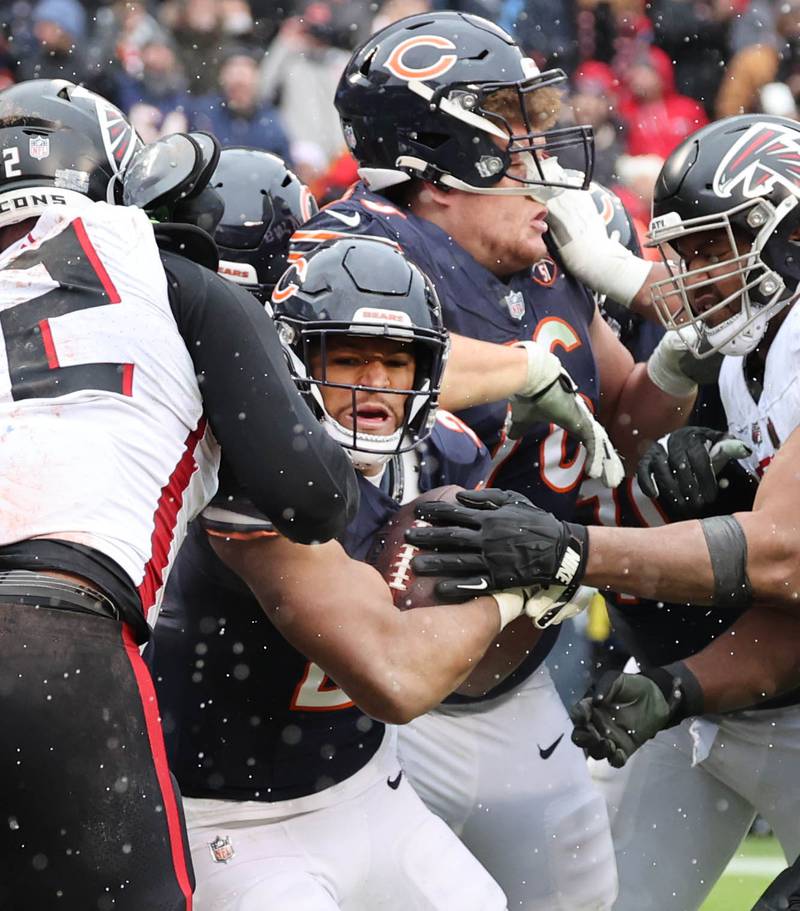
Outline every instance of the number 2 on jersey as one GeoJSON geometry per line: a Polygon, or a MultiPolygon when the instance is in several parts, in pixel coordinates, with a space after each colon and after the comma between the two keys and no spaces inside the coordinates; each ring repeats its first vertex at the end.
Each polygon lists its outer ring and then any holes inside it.
{"type": "Polygon", "coordinates": [[[334,711],[352,707],[354,704],[343,690],[336,685],[318,665],[309,661],[306,666],[302,677],[295,690],[291,701],[290,708],[295,711],[334,711]]]}
{"type": "Polygon", "coordinates": [[[9,263],[4,269],[31,270],[39,266],[57,286],[37,297],[26,299],[0,312],[0,324],[6,351],[13,400],[56,397],[80,390],[102,390],[127,395],[132,395],[133,364],[113,363],[90,363],[61,366],[50,323],[53,319],[83,310],[120,303],[120,296],[90,240],[81,219],[75,219],[60,234],[45,242],[37,249],[23,252],[9,263]]]}

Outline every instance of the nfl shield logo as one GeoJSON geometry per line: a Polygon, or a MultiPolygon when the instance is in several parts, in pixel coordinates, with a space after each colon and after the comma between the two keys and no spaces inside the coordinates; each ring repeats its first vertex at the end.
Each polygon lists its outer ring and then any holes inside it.
{"type": "Polygon", "coordinates": [[[32,159],[41,160],[48,157],[50,153],[49,137],[38,136],[29,138],[29,152],[32,159]]]}
{"type": "Polygon", "coordinates": [[[233,858],[235,852],[230,840],[230,836],[218,836],[212,841],[209,845],[213,861],[219,863],[226,863],[233,858]]]}
{"type": "Polygon", "coordinates": [[[521,320],[525,312],[525,305],[522,293],[517,291],[512,290],[502,299],[508,309],[510,316],[516,320],[521,320]]]}
{"type": "Polygon", "coordinates": [[[759,422],[753,422],[751,426],[751,437],[753,444],[757,446],[761,444],[763,438],[761,428],[759,422]]]}

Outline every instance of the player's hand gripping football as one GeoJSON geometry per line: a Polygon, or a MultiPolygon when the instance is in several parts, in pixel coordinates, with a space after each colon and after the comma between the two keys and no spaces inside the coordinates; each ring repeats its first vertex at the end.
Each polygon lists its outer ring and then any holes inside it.
{"type": "Polygon", "coordinates": [[[456,504],[438,502],[419,504],[417,515],[431,525],[406,531],[406,540],[426,553],[416,556],[411,563],[416,574],[443,576],[434,589],[443,602],[461,601],[468,597],[513,588],[527,588],[533,585],[563,586],[563,592],[556,598],[559,608],[573,599],[580,584],[586,559],[587,532],[585,528],[560,521],[519,494],[495,489],[458,492],[456,504]]]}
{"type": "Polygon", "coordinates": [[[635,674],[607,671],[569,711],[574,726],[572,741],[595,759],[606,759],[614,768],[621,768],[636,750],[660,731],[702,711],[702,697],[696,680],[682,662],[666,667],[657,667],[635,674]]]}
{"type": "Polygon", "coordinates": [[[600,478],[606,487],[617,487],[624,477],[624,467],[603,426],[595,419],[568,372],[561,365],[557,357],[536,342],[524,342],[519,345],[526,348],[529,360],[528,385],[510,399],[511,417],[508,433],[510,440],[519,439],[534,423],[549,422],[557,424],[582,443],[586,451],[584,471],[591,478],[600,478]]]}
{"type": "Polygon", "coordinates": [[[721,431],[703,427],[684,427],[667,435],[652,445],[640,462],[637,471],[639,485],[645,494],[657,500],[672,521],[678,521],[701,517],[706,509],[716,501],[719,493],[718,476],[730,461],[746,458],[752,452],[747,444],[721,431]]]}

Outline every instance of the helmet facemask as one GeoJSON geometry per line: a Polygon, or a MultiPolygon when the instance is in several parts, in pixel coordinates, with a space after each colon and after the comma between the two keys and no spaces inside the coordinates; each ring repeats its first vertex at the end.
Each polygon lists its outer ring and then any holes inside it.
{"type": "Polygon", "coordinates": [[[719,353],[726,355],[743,356],[755,349],[763,337],[770,319],[796,299],[798,289],[794,281],[789,285],[772,264],[771,247],[789,241],[781,236],[786,232],[786,217],[797,205],[797,197],[787,196],[776,206],[765,198],[750,199],[723,212],[682,220],[676,212],[669,212],[652,220],[650,227],[650,246],[658,247],[671,276],[653,284],[651,292],[654,306],[661,321],[668,330],[677,330],[693,355],[700,359],[719,353]],[[728,257],[717,257],[717,262],[690,270],[685,269],[683,259],[679,265],[671,260],[672,244],[709,231],[721,231],[727,239],[728,257]],[[695,297],[703,288],[717,285],[721,279],[738,278],[741,287],[701,313],[697,313],[690,302],[689,291],[695,297]],[[726,309],[738,307],[738,311],[714,327],[708,324],[709,317],[726,309]],[[740,252],[737,235],[752,239],[748,248],[740,252]],[[685,331],[690,325],[697,333],[685,331]]]}
{"type": "MultiPolygon", "coordinates": [[[[484,195],[528,195],[540,188],[570,189],[588,189],[594,163],[594,143],[591,127],[582,126],[553,129],[544,128],[546,121],[553,122],[557,113],[558,103],[554,88],[566,79],[562,70],[553,70],[540,74],[530,62],[535,74],[523,81],[482,83],[452,83],[435,89],[420,80],[410,80],[407,88],[427,101],[430,110],[461,122],[471,128],[468,170],[476,172],[473,177],[441,172],[424,157],[400,154],[395,165],[417,172],[419,176],[447,187],[484,195]],[[583,159],[583,170],[554,178],[546,163],[548,158],[556,158],[562,150],[580,148],[583,159]],[[524,155],[528,166],[526,175],[508,173],[516,156],[524,155]],[[520,186],[495,186],[504,176],[520,186]],[[538,110],[540,99],[549,107],[549,111],[538,110]]],[[[436,134],[421,132],[415,137],[421,142],[437,142],[436,134]]],[[[363,169],[368,178],[370,169],[363,169]]]]}
{"type": "Polygon", "coordinates": [[[298,322],[284,318],[278,319],[278,331],[298,386],[327,431],[347,452],[357,469],[363,470],[384,464],[394,456],[413,449],[429,435],[435,422],[440,387],[446,355],[446,345],[441,332],[414,327],[390,327],[370,323],[298,322]],[[411,346],[415,359],[414,378],[412,388],[399,388],[340,382],[329,378],[329,341],[338,338],[371,339],[387,338],[411,346]],[[365,394],[404,398],[401,422],[391,434],[374,434],[359,426],[358,413],[364,404],[358,400],[365,394]],[[346,389],[350,393],[353,428],[346,427],[336,420],[326,407],[322,392],[324,388],[346,389]],[[319,376],[313,375],[311,368],[312,358],[316,355],[320,362],[319,376]]]}

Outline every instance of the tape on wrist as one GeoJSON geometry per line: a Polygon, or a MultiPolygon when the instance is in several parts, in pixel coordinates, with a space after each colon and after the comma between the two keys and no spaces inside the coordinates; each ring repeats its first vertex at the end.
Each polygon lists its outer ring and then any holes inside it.
{"type": "Polygon", "coordinates": [[[525,603],[525,599],[519,591],[504,591],[492,593],[491,597],[495,599],[500,617],[500,630],[502,631],[507,625],[518,617],[523,613],[525,603]]]}
{"type": "Polygon", "coordinates": [[[527,376],[525,386],[516,394],[525,398],[538,395],[546,390],[556,381],[561,371],[561,364],[557,357],[553,354],[542,344],[531,341],[522,341],[514,343],[513,347],[525,348],[527,358],[527,376]]]}
{"type": "Polygon", "coordinates": [[[738,609],[748,609],[752,603],[752,588],[747,573],[747,542],[743,529],[735,517],[729,516],[717,516],[701,520],[701,524],[708,549],[714,576],[714,607],[738,609]]]}
{"type": "Polygon", "coordinates": [[[697,392],[697,383],[681,371],[679,366],[673,362],[676,358],[675,351],[666,348],[660,343],[655,349],[646,363],[646,368],[648,376],[653,383],[665,393],[674,397],[685,398],[697,392]]]}

